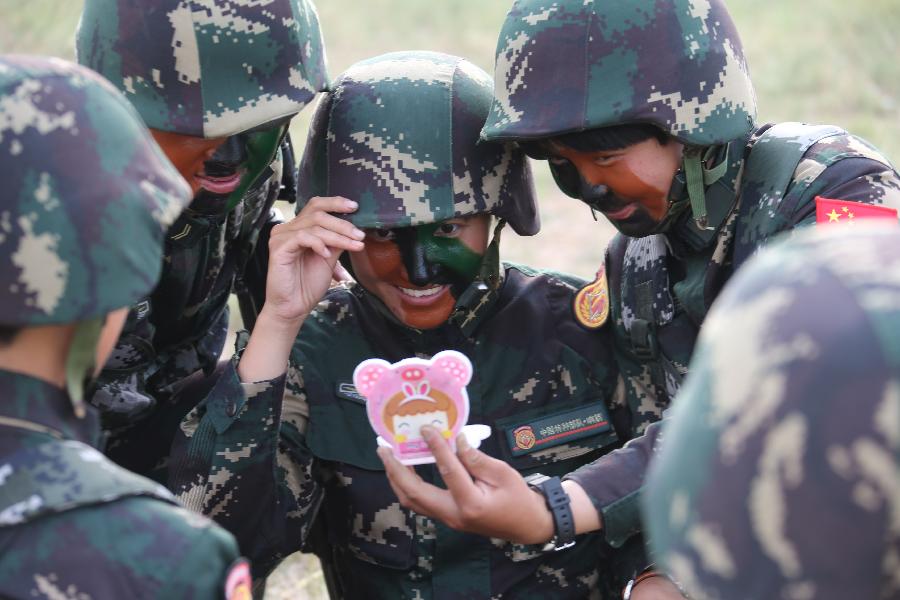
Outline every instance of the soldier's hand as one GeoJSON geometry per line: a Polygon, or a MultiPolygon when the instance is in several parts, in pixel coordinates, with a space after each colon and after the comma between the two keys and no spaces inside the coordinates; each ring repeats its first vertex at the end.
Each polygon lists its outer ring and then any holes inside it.
{"type": "Polygon", "coordinates": [[[418,513],[440,520],[452,528],[520,543],[540,543],[548,541],[553,535],[552,515],[546,507],[543,497],[529,488],[520,474],[510,466],[469,446],[463,435],[458,436],[456,456],[438,431],[430,427],[422,427],[422,433],[436,458],[438,469],[448,489],[441,489],[422,480],[414,471],[398,462],[388,448],[379,448],[378,453],[385,466],[390,483],[402,505],[418,513]]]}
{"type": "Polygon", "coordinates": [[[358,229],[351,223],[331,213],[353,213],[357,207],[356,202],[340,197],[314,197],[293,220],[274,227],[269,240],[269,266],[266,285],[266,301],[262,312],[267,312],[267,316],[290,325],[305,317],[323,297],[338,269],[337,259],[344,250],[358,251],[363,249],[364,232],[358,229]]]}
{"type": "Polygon", "coordinates": [[[291,222],[277,225],[272,229],[269,242],[269,265],[266,284],[266,301],[257,319],[247,346],[238,366],[238,374],[243,382],[254,382],[274,379],[286,371],[291,347],[304,320],[326,293],[333,276],[341,276],[337,260],[344,250],[357,251],[363,249],[364,232],[330,213],[353,213],[358,206],[355,202],[339,197],[314,197],[291,222]]]}

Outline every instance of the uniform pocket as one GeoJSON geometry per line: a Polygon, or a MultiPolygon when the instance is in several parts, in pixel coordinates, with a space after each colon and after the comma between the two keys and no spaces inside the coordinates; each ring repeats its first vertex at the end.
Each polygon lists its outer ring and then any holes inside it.
{"type": "Polygon", "coordinates": [[[389,484],[382,464],[376,453],[376,434],[370,426],[363,401],[353,397],[352,390],[336,389],[335,397],[324,403],[310,403],[310,414],[306,437],[308,447],[320,461],[325,490],[325,496],[321,511],[326,525],[328,542],[338,551],[347,550],[358,560],[392,569],[409,570],[415,565],[414,544],[416,537],[416,522],[412,514],[401,506],[389,484]]]}

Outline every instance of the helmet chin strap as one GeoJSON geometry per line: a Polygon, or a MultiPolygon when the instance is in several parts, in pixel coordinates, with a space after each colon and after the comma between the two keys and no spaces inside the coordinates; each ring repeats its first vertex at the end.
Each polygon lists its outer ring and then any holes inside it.
{"type": "Polygon", "coordinates": [[[96,352],[102,329],[105,321],[105,317],[98,317],[79,322],[75,326],[75,330],[66,360],[65,369],[67,390],[75,413],[78,418],[84,418],[86,413],[84,396],[88,383],[93,376],[96,352]]]}
{"type": "Polygon", "coordinates": [[[705,165],[714,160],[719,147],[685,147],[683,158],[683,167],[686,187],[694,219],[698,228],[702,230],[709,230],[708,224],[705,189],[720,179],[726,172],[728,165],[728,149],[727,145],[725,155],[714,168],[707,169],[705,165]]]}

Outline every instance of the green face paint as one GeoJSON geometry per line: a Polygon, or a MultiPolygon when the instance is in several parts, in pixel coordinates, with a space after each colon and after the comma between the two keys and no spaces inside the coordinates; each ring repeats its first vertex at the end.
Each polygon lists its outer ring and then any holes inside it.
{"type": "Polygon", "coordinates": [[[246,148],[248,157],[244,164],[246,171],[239,185],[228,197],[225,212],[230,212],[242,199],[250,187],[264,172],[274,159],[289,124],[285,123],[271,128],[243,133],[246,139],[246,148]]]}
{"type": "Polygon", "coordinates": [[[426,261],[442,265],[451,270],[469,283],[477,276],[484,254],[475,252],[461,239],[436,235],[445,224],[437,223],[415,227],[418,240],[424,249],[424,256],[426,261]]]}
{"type": "Polygon", "coordinates": [[[393,230],[400,256],[409,278],[411,284],[422,287],[438,284],[449,284],[454,297],[458,297],[472,282],[477,275],[484,255],[472,249],[472,245],[479,247],[487,242],[479,223],[467,222],[463,224],[443,222],[393,230]],[[452,227],[458,228],[455,232],[452,227]]]}

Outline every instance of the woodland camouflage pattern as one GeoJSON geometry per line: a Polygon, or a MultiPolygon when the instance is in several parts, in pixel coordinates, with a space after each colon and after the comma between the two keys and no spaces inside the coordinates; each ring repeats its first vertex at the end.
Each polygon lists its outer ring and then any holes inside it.
{"type": "MultiPolygon", "coordinates": [[[[0,198],[0,283],[5,288],[0,307],[4,325],[23,326],[69,323],[102,315],[135,302],[153,287],[160,269],[163,232],[188,202],[190,189],[154,143],[132,107],[113,87],[90,70],[55,59],[6,55],[0,59],[0,170],[5,186],[0,198]]],[[[229,566],[238,559],[235,540],[208,520],[176,506],[172,496],[165,488],[113,465],[97,450],[102,439],[97,414],[91,410],[79,420],[64,389],[22,374],[0,370],[0,596],[7,598],[77,598],[81,600],[134,597],[152,598],[212,598],[224,596],[224,582],[229,566]]]]}
{"type": "Polygon", "coordinates": [[[77,35],[77,60],[104,75],[135,105],[149,128],[206,138],[224,137],[300,111],[327,83],[324,50],[315,7],[309,0],[266,0],[248,3],[237,0],[144,0],[137,11],[132,0],[87,0],[77,35]]]}
{"type": "Polygon", "coordinates": [[[645,510],[654,548],[659,558],[694,599],[831,598],[900,598],[900,487],[900,346],[900,235],[895,227],[866,228],[858,225],[798,236],[751,261],[724,291],[704,327],[687,382],[664,430],[661,450],[648,481],[645,510]]]}
{"type": "Polygon", "coordinates": [[[162,234],[187,204],[191,192],[141,124],[134,110],[109,84],[90,71],[59,60],[22,56],[0,58],[0,175],[5,184],[0,207],[0,280],[8,282],[0,300],[0,323],[7,325],[38,325],[73,322],[99,316],[131,304],[151,290],[160,273],[162,234]],[[83,179],[90,174],[89,186],[83,179]]]}
{"type": "Polygon", "coordinates": [[[675,0],[664,2],[637,0],[517,0],[506,17],[496,50],[495,96],[481,136],[490,140],[517,140],[546,137],[623,123],[645,122],[655,124],[688,145],[703,146],[719,144],[747,134],[755,121],[756,101],[739,37],[722,0],[675,0]]]}
{"type": "MultiPolygon", "coordinates": [[[[496,232],[476,278],[460,296],[447,323],[424,332],[401,325],[375,296],[357,284],[333,289],[305,322],[292,352],[287,376],[272,381],[241,385],[232,367],[203,402],[183,421],[181,447],[172,452],[181,461],[169,485],[188,506],[203,511],[235,533],[261,576],[303,543],[326,560],[326,576],[336,597],[448,599],[510,597],[549,598],[618,598],[624,583],[647,563],[638,543],[615,551],[595,535],[582,536],[573,549],[543,553],[539,546],[521,546],[458,532],[402,508],[386,480],[362,399],[352,385],[352,372],[361,359],[379,357],[393,362],[412,355],[431,356],[441,350],[455,349],[465,353],[476,367],[468,392],[472,408],[470,422],[490,424],[494,433],[481,447],[524,473],[563,474],[619,445],[621,429],[631,422],[615,395],[616,381],[607,333],[582,329],[571,316],[572,300],[581,280],[499,263],[496,232]],[[553,443],[522,448],[514,443],[514,431],[528,424],[538,436],[545,429],[561,433],[553,443]],[[604,423],[582,437],[564,435],[580,421],[604,423]]],[[[422,129],[420,122],[434,123],[432,104],[448,107],[447,96],[419,83],[449,70],[459,60],[415,53],[416,61],[427,55],[430,67],[414,61],[366,62],[387,66],[370,86],[335,90],[347,107],[358,106],[361,114],[332,112],[335,149],[350,148],[348,122],[361,122],[399,141],[390,124],[405,116],[401,131],[422,129]],[[385,117],[371,110],[371,88],[389,90],[381,99],[385,117]]],[[[382,223],[403,206],[407,196],[358,195],[348,188],[347,196],[359,199],[360,211],[382,223]]],[[[444,193],[420,219],[426,224],[446,215],[492,210],[488,204],[472,209],[468,195],[444,193]]],[[[439,138],[432,153],[424,143],[414,147],[419,157],[468,153],[459,140],[474,144],[480,124],[474,117],[449,149],[439,138]]],[[[376,190],[381,170],[352,175],[362,190],[376,190]]],[[[427,481],[441,481],[433,464],[416,468],[427,481]]],[[[486,111],[490,87],[477,86],[478,104],[486,111]]],[[[497,164],[496,152],[478,149],[489,168],[497,164]]],[[[486,168],[472,159],[460,177],[486,168]]],[[[534,199],[529,195],[518,199],[526,206],[534,199]]]]}
{"type": "Polygon", "coordinates": [[[478,144],[478,133],[490,104],[491,77],[466,60],[432,52],[397,52],[359,62],[342,74],[333,85],[334,91],[318,106],[300,169],[298,210],[313,196],[343,196],[358,200],[363,206],[348,219],[360,228],[414,226],[471,214],[489,212],[507,220],[519,235],[534,235],[539,229],[539,217],[534,201],[530,169],[524,156],[501,144],[478,144]]]}

